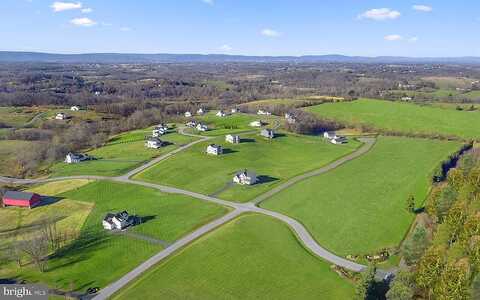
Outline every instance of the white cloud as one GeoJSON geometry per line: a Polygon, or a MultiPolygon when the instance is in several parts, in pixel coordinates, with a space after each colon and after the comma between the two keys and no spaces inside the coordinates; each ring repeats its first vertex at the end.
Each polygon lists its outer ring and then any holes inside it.
{"type": "Polygon", "coordinates": [[[417,11],[424,12],[430,12],[434,9],[430,6],[426,5],[413,5],[412,8],[417,11]]]}
{"type": "Polygon", "coordinates": [[[281,36],[281,33],[277,31],[272,29],[266,28],[261,31],[261,33],[263,36],[272,37],[277,37],[281,36]]]}
{"type": "Polygon", "coordinates": [[[370,19],[380,21],[399,18],[401,15],[401,13],[395,10],[393,10],[389,8],[379,8],[377,9],[373,9],[366,11],[358,16],[359,19],[370,19]]]}
{"type": "Polygon", "coordinates": [[[70,23],[76,26],[89,27],[96,25],[97,23],[89,18],[75,18],[71,20],[70,23]]]}
{"type": "Polygon", "coordinates": [[[121,27],[120,30],[120,31],[127,32],[132,31],[132,28],[131,27],[123,26],[125,27],[121,27]]]}
{"type": "Polygon", "coordinates": [[[81,9],[82,7],[82,3],[78,2],[54,2],[51,6],[54,12],[60,12],[70,10],[74,10],[81,9]]]}
{"type": "Polygon", "coordinates": [[[85,13],[90,13],[94,10],[91,8],[84,8],[80,10],[82,11],[80,12],[85,13]]]}
{"type": "Polygon", "coordinates": [[[214,0],[201,0],[202,2],[207,4],[210,5],[214,5],[214,0]]]}
{"type": "Polygon", "coordinates": [[[230,46],[231,45],[226,44],[224,45],[223,45],[219,48],[221,51],[225,51],[228,52],[234,49],[230,46]]]}
{"type": "Polygon", "coordinates": [[[395,34],[391,34],[393,35],[388,35],[384,37],[384,40],[389,41],[400,41],[404,39],[401,35],[395,34]]]}

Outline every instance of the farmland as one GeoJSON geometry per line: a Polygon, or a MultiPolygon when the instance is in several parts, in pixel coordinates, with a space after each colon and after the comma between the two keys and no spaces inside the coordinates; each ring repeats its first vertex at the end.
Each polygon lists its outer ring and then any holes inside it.
{"type": "Polygon", "coordinates": [[[95,158],[95,160],[87,161],[80,164],[66,164],[62,162],[51,167],[52,176],[90,175],[114,176],[123,174],[132,169],[153,158],[177,148],[181,145],[186,144],[194,140],[194,138],[174,133],[170,133],[161,137],[162,141],[169,142],[169,145],[158,149],[149,149],[144,146],[145,136],[151,135],[151,129],[145,129],[128,132],[114,137],[104,146],[86,153],[95,158]]]}
{"type": "Polygon", "coordinates": [[[227,145],[222,137],[204,143],[200,143],[168,160],[164,161],[136,176],[135,179],[164,184],[187,189],[206,194],[214,194],[222,199],[244,202],[294,176],[322,166],[355,150],[361,144],[353,139],[346,145],[339,146],[328,143],[321,138],[282,133],[280,136],[270,141],[263,138],[256,134],[241,135],[242,143],[235,145],[227,145]],[[231,182],[235,173],[246,168],[256,172],[261,182],[253,186],[233,186],[231,182]],[[209,156],[204,152],[209,143],[217,143],[225,146],[225,154],[218,156],[209,156]],[[297,149],[302,149],[300,154],[297,149]]]}
{"type": "Polygon", "coordinates": [[[406,233],[414,217],[405,209],[407,197],[414,195],[417,207],[421,206],[429,190],[432,173],[439,163],[459,147],[459,143],[430,140],[389,137],[381,137],[372,150],[363,156],[323,175],[306,180],[280,193],[263,203],[262,207],[290,215],[304,224],[320,244],[338,254],[345,256],[372,253],[386,247],[396,247],[406,233]]]}
{"type": "Polygon", "coordinates": [[[249,125],[252,121],[261,120],[266,122],[272,124],[277,117],[273,116],[256,116],[251,114],[237,113],[223,117],[219,117],[215,115],[216,111],[212,111],[202,116],[196,116],[193,118],[197,121],[208,125],[209,129],[207,132],[198,132],[195,130],[192,131],[193,133],[208,136],[216,136],[223,135],[231,133],[235,133],[249,131],[253,130],[249,125]]]}
{"type": "MultiPolygon", "coordinates": [[[[76,290],[83,290],[92,286],[104,286],[122,275],[163,248],[165,243],[170,243],[202,224],[225,213],[227,209],[211,204],[205,203],[183,196],[164,194],[155,190],[126,184],[107,182],[92,182],[82,186],[78,186],[68,191],[62,192],[58,185],[39,187],[37,191],[56,191],[60,192],[56,197],[61,199],[52,206],[43,206],[42,209],[55,210],[57,203],[78,203],[93,208],[81,228],[79,238],[55,254],[49,259],[47,271],[43,273],[38,272],[31,264],[18,269],[11,265],[0,273],[0,275],[7,277],[15,277],[31,281],[38,281],[45,282],[54,287],[63,288],[69,288],[72,283],[76,290]],[[142,217],[143,223],[132,228],[128,231],[135,234],[163,242],[157,243],[123,234],[106,234],[101,225],[101,221],[107,212],[113,212],[125,210],[142,217]]],[[[10,208],[0,212],[9,212],[10,208]]],[[[72,187],[72,182],[65,184],[72,187]]],[[[35,208],[32,213],[36,212],[35,208]]]]}
{"type": "Polygon", "coordinates": [[[262,298],[279,299],[352,299],[354,286],[329,269],[329,265],[314,257],[304,250],[286,225],[271,218],[252,214],[240,217],[195,242],[164,262],[156,266],[138,280],[119,293],[114,299],[258,299],[262,298]]]}
{"type": "Polygon", "coordinates": [[[480,118],[477,112],[458,111],[434,107],[420,106],[412,104],[366,99],[346,103],[325,104],[307,108],[307,110],[320,116],[340,120],[352,126],[360,124],[371,126],[378,129],[407,133],[439,134],[456,136],[467,139],[477,139],[480,135],[480,118]]]}

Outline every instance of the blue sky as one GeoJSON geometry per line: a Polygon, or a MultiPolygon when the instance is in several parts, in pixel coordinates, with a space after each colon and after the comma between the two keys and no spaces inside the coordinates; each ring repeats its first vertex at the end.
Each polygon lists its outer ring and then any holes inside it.
{"type": "Polygon", "coordinates": [[[480,1],[433,1],[313,0],[108,0],[55,1],[38,0],[0,0],[0,50],[40,51],[62,53],[109,52],[134,53],[218,53],[256,55],[306,55],[337,54],[375,56],[390,55],[413,56],[480,56],[480,1]]]}

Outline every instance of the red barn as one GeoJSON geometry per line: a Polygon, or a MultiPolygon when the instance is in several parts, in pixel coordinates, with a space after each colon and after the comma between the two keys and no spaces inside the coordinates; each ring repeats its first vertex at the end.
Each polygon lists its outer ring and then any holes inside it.
{"type": "Polygon", "coordinates": [[[8,206],[27,207],[31,208],[39,204],[41,200],[41,199],[40,195],[33,193],[23,192],[11,191],[7,191],[3,197],[3,205],[4,207],[8,206]]]}

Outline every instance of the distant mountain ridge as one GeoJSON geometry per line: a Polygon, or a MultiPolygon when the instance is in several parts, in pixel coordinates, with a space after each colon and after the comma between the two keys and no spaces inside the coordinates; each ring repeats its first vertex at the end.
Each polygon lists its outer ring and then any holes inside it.
{"type": "Polygon", "coordinates": [[[217,63],[238,62],[261,63],[407,63],[411,64],[420,63],[457,64],[480,64],[480,57],[411,57],[389,56],[370,57],[358,56],[330,55],[281,56],[253,56],[218,54],[168,54],[102,53],[68,54],[59,54],[34,52],[0,51],[0,63],[20,63],[33,62],[56,63],[217,63]]]}

